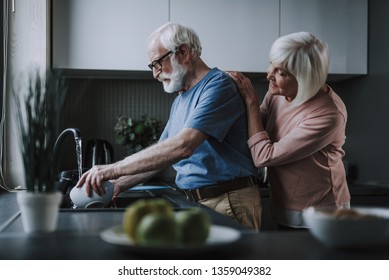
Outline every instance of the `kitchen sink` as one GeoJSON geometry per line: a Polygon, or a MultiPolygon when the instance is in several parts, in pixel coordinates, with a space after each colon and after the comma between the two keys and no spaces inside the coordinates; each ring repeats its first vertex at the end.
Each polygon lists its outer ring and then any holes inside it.
{"type": "Polygon", "coordinates": [[[140,187],[134,188],[124,192],[119,195],[114,204],[103,208],[99,207],[93,208],[74,208],[72,203],[68,195],[64,195],[64,199],[61,207],[62,209],[85,210],[97,210],[97,208],[108,210],[123,210],[130,205],[136,201],[140,199],[147,199],[162,198],[168,201],[174,209],[179,209],[188,207],[188,202],[183,194],[176,190],[168,186],[155,187],[151,188],[150,186],[140,187]]]}
{"type": "Polygon", "coordinates": [[[136,201],[140,199],[147,199],[162,198],[166,200],[170,203],[173,208],[180,208],[179,204],[176,202],[166,194],[156,192],[148,191],[129,191],[122,194],[117,198],[113,207],[114,208],[125,208],[130,205],[136,201]]]}

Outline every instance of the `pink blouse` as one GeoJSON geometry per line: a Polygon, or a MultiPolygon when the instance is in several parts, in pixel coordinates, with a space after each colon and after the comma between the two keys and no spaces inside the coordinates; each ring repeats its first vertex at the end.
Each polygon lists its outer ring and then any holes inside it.
{"type": "Polygon", "coordinates": [[[247,141],[256,167],[268,166],[268,175],[271,188],[272,204],[277,208],[286,211],[301,211],[305,208],[313,205],[320,206],[342,205],[350,201],[350,196],[346,179],[345,170],[342,160],[345,153],[342,147],[345,142],[345,132],[347,117],[346,107],[338,95],[331,88],[329,93],[319,95],[300,105],[295,105],[287,101],[284,96],[266,95],[260,107],[262,119],[266,130],[254,135],[247,141]]]}

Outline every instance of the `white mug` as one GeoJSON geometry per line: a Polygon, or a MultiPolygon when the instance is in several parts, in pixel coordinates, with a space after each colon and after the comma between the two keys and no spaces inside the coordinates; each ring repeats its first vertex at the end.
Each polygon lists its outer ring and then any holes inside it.
{"type": "Polygon", "coordinates": [[[114,186],[111,182],[105,180],[102,184],[104,189],[105,189],[105,193],[100,196],[93,191],[91,198],[87,194],[85,188],[85,183],[81,188],[74,187],[70,192],[70,197],[73,203],[76,208],[103,208],[111,201],[113,196],[114,186]]]}

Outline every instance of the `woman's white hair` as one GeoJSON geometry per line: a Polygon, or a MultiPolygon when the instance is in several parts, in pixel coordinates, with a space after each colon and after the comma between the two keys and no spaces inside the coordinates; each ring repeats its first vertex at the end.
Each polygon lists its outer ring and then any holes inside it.
{"type": "Polygon", "coordinates": [[[307,32],[297,32],[278,38],[273,44],[271,48],[269,57],[271,63],[280,65],[295,77],[298,83],[298,91],[293,103],[296,104],[301,104],[312,98],[325,83],[328,75],[329,56],[329,52],[327,44],[315,36],[307,32]]]}
{"type": "Polygon", "coordinates": [[[163,47],[169,50],[174,50],[182,44],[186,44],[190,48],[192,53],[196,53],[200,57],[202,50],[201,42],[197,34],[194,30],[190,28],[177,23],[168,22],[160,27],[149,36],[148,43],[149,47],[155,45],[159,41],[163,47]]]}

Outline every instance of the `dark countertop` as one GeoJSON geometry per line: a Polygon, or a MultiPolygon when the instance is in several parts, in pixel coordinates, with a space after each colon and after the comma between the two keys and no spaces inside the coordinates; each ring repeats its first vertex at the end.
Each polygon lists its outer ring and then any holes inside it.
{"type": "Polygon", "coordinates": [[[1,225],[2,225],[8,220],[12,218],[19,210],[16,200],[16,194],[12,192],[0,191],[0,233],[1,231],[1,225]]]}
{"type": "Polygon", "coordinates": [[[217,213],[212,216],[213,223],[234,228],[241,231],[242,237],[238,242],[209,251],[184,254],[179,256],[175,255],[141,254],[126,247],[112,245],[102,240],[98,235],[102,230],[120,224],[122,220],[123,210],[117,209],[100,209],[80,210],[64,209],[60,211],[58,227],[57,231],[51,234],[39,235],[27,235],[23,231],[14,193],[0,193],[0,203],[1,207],[0,216],[0,259],[12,259],[16,260],[23,259],[70,259],[81,260],[86,259],[90,260],[149,259],[235,259],[261,259],[274,260],[279,259],[283,260],[290,259],[300,260],[341,259],[389,259],[389,243],[372,249],[337,250],[326,247],[314,239],[310,232],[278,232],[274,231],[255,233],[224,217],[220,217],[217,213]]]}
{"type": "Polygon", "coordinates": [[[97,234],[101,228],[97,227],[92,231],[81,233],[67,232],[61,229],[57,233],[45,236],[27,236],[21,233],[0,233],[0,259],[29,260],[35,259],[68,260],[101,260],[146,259],[227,259],[246,260],[250,259],[259,260],[319,260],[328,259],[332,260],[371,259],[389,259],[389,245],[382,246],[368,250],[336,250],[325,247],[319,243],[307,232],[268,232],[259,234],[243,233],[240,242],[210,251],[197,253],[188,252],[180,255],[174,254],[160,254],[156,252],[152,254],[145,254],[141,252],[134,252],[129,248],[112,245],[103,241],[97,234]]]}

